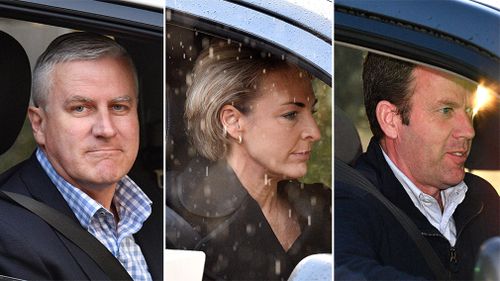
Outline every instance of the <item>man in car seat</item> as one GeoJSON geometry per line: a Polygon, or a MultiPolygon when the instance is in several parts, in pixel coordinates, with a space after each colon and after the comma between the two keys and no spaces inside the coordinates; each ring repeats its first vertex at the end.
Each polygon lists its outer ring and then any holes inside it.
{"type": "MultiPolygon", "coordinates": [[[[38,60],[33,72],[31,104],[28,113],[35,140],[38,146],[32,157],[6,172],[1,179],[1,190],[24,195],[43,203],[72,219],[75,223],[93,236],[112,253],[111,259],[120,263],[134,280],[162,279],[162,241],[155,241],[149,227],[159,222],[158,231],[162,231],[161,222],[148,220],[152,211],[151,200],[127,175],[136,158],[139,146],[138,97],[138,80],[134,65],[126,50],[112,39],[101,35],[80,32],[62,35],[54,40],[38,60]]],[[[99,264],[68,238],[62,235],[35,214],[8,200],[0,200],[0,275],[23,279],[38,280],[105,280],[109,278],[102,269],[108,265],[99,264]]]]}
{"type": "MultiPolygon", "coordinates": [[[[370,53],[364,62],[363,81],[365,105],[373,136],[367,150],[357,161],[355,167],[390,201],[405,213],[417,227],[419,232],[428,242],[443,264],[449,279],[454,280],[471,280],[480,245],[491,236],[500,235],[499,196],[490,184],[482,178],[465,172],[464,167],[475,132],[472,126],[472,94],[475,88],[469,82],[442,71],[370,53]]],[[[336,278],[340,280],[432,280],[436,278],[417,247],[403,227],[380,201],[370,194],[360,189],[341,182],[335,182],[335,256],[336,278]]]]}

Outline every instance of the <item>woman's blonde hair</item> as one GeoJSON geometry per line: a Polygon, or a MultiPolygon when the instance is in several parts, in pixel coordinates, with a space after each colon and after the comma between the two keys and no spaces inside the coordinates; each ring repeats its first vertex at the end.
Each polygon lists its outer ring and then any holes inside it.
{"type": "Polygon", "coordinates": [[[250,112],[250,104],[257,96],[256,89],[263,74],[272,70],[291,67],[283,58],[275,58],[268,53],[234,44],[219,41],[210,45],[201,52],[196,61],[193,73],[192,82],[187,91],[184,117],[186,122],[188,135],[192,144],[202,156],[214,161],[225,157],[229,146],[229,139],[225,137],[225,132],[220,120],[220,112],[223,106],[232,105],[245,115],[250,112]]]}

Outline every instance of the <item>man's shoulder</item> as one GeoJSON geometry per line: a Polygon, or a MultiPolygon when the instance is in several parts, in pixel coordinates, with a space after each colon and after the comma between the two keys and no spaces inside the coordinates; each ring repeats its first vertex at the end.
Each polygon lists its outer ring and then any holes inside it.
{"type": "Polygon", "coordinates": [[[0,175],[0,190],[4,190],[16,192],[19,192],[19,190],[22,185],[21,179],[22,175],[26,173],[26,169],[33,166],[32,159],[28,158],[12,167],[7,170],[0,175]]]}
{"type": "Polygon", "coordinates": [[[498,194],[495,189],[488,181],[481,177],[477,175],[470,173],[466,173],[464,178],[464,182],[465,182],[469,189],[468,193],[473,193],[483,197],[497,196],[498,198],[498,194]]]}

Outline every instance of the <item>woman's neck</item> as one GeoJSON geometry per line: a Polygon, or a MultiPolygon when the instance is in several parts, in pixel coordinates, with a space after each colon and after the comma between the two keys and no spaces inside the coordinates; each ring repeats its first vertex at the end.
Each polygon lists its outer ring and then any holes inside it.
{"type": "Polygon", "coordinates": [[[228,156],[227,161],[234,171],[240,182],[250,195],[259,205],[262,212],[282,247],[287,252],[299,236],[301,232],[297,216],[287,200],[278,196],[277,184],[280,179],[277,177],[273,177],[259,164],[251,159],[248,155],[235,153],[232,153],[228,156]]]}
{"type": "Polygon", "coordinates": [[[261,209],[268,209],[274,204],[277,199],[277,184],[279,180],[269,175],[269,173],[257,163],[248,157],[242,157],[236,153],[233,153],[228,156],[227,161],[234,171],[242,185],[247,191],[253,199],[257,201],[261,209]]]}

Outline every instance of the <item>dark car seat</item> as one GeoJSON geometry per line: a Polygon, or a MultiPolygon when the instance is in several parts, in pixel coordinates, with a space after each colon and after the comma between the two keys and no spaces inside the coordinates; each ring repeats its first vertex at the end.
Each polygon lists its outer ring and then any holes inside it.
{"type": "Polygon", "coordinates": [[[334,154],[335,158],[343,161],[343,162],[352,166],[354,165],[356,160],[362,152],[362,148],[360,138],[355,126],[351,120],[343,110],[336,106],[335,105],[334,112],[334,154]]]}
{"type": "Polygon", "coordinates": [[[8,34],[4,32],[0,31],[0,85],[2,85],[0,92],[0,128],[1,132],[0,145],[0,154],[5,153],[14,143],[23,125],[26,115],[30,97],[31,79],[31,72],[29,60],[25,51],[18,41],[8,34]]]}
{"type": "Polygon", "coordinates": [[[492,105],[479,112],[474,119],[475,136],[473,140],[469,157],[464,166],[472,170],[500,170],[500,99],[496,99],[492,105]]]}

